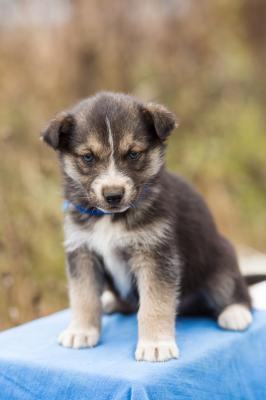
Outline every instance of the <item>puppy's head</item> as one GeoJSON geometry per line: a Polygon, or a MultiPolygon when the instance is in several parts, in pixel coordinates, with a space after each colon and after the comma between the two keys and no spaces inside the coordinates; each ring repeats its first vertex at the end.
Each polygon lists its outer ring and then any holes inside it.
{"type": "Polygon", "coordinates": [[[64,173],[82,190],[90,206],[106,211],[117,212],[122,212],[135,204],[139,198],[145,186],[153,177],[157,175],[163,163],[164,142],[176,124],[174,115],[162,106],[154,104],[146,104],[141,103],[131,96],[111,93],[100,93],[81,102],[70,111],[61,113],[53,120],[49,124],[42,135],[45,142],[58,151],[64,173]]]}

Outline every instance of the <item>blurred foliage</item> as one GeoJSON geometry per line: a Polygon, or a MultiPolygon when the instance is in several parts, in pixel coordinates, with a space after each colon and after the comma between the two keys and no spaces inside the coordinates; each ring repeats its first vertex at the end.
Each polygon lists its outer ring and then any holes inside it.
{"type": "Polygon", "coordinates": [[[1,145],[0,194],[0,328],[4,328],[67,306],[64,264],[60,185],[55,154],[39,142],[38,136],[45,123],[58,111],[80,99],[102,89],[133,93],[143,99],[161,102],[178,114],[181,126],[170,139],[167,157],[169,167],[192,181],[205,196],[216,217],[220,229],[237,243],[244,243],[266,251],[265,229],[266,213],[266,119],[265,115],[266,83],[265,73],[266,61],[266,2],[262,0],[134,0],[115,0],[111,3],[107,0],[45,1],[0,1],[0,12],[0,141],[1,145]],[[10,11],[11,2],[16,18],[10,11]]]}

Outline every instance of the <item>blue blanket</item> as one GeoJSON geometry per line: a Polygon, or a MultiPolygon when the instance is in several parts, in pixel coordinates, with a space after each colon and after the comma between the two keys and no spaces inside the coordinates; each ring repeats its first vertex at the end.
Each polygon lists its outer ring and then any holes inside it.
{"type": "Polygon", "coordinates": [[[254,322],[251,328],[243,333],[228,332],[220,330],[214,321],[208,319],[192,318],[182,318],[177,323],[177,335],[181,353],[180,359],[162,363],[134,362],[134,353],[137,337],[137,325],[135,315],[131,316],[114,315],[109,317],[104,317],[101,342],[96,348],[79,350],[67,349],[57,345],[56,339],[59,332],[69,323],[69,311],[64,311],[0,333],[0,400],[86,400],[127,400],[216,399],[266,399],[266,311],[254,312],[254,322]]]}

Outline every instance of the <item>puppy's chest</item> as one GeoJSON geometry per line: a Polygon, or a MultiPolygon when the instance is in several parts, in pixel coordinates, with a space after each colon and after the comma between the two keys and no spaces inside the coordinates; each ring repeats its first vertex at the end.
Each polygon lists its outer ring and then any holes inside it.
{"type": "Polygon", "coordinates": [[[110,274],[119,293],[124,298],[128,295],[131,289],[131,272],[128,260],[125,256],[125,253],[128,248],[128,234],[123,226],[111,222],[111,217],[105,217],[95,223],[95,224],[90,231],[88,237],[88,246],[90,250],[94,251],[102,257],[103,259],[106,271],[110,274]]]}
{"type": "Polygon", "coordinates": [[[91,251],[94,251],[103,258],[106,269],[112,277],[116,287],[120,293],[121,296],[125,298],[129,294],[132,284],[132,276],[130,264],[124,254],[130,255],[131,251],[152,248],[154,245],[159,243],[167,237],[169,229],[169,225],[168,221],[158,220],[148,227],[138,227],[138,229],[128,230],[123,222],[119,221],[115,222],[112,220],[112,216],[105,216],[97,220],[89,221],[85,225],[81,225],[74,222],[71,217],[67,215],[65,219],[64,229],[65,231],[65,248],[67,252],[74,251],[85,244],[91,251]]]}

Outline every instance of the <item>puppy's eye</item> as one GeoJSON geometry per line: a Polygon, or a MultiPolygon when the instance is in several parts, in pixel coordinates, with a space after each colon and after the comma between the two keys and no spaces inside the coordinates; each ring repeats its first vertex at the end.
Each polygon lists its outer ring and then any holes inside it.
{"type": "Polygon", "coordinates": [[[82,156],[83,161],[87,164],[91,164],[95,159],[94,155],[92,153],[88,153],[82,156]]]}
{"type": "Polygon", "coordinates": [[[130,160],[138,160],[140,158],[141,154],[141,152],[139,152],[131,151],[127,153],[127,158],[130,160]]]}

